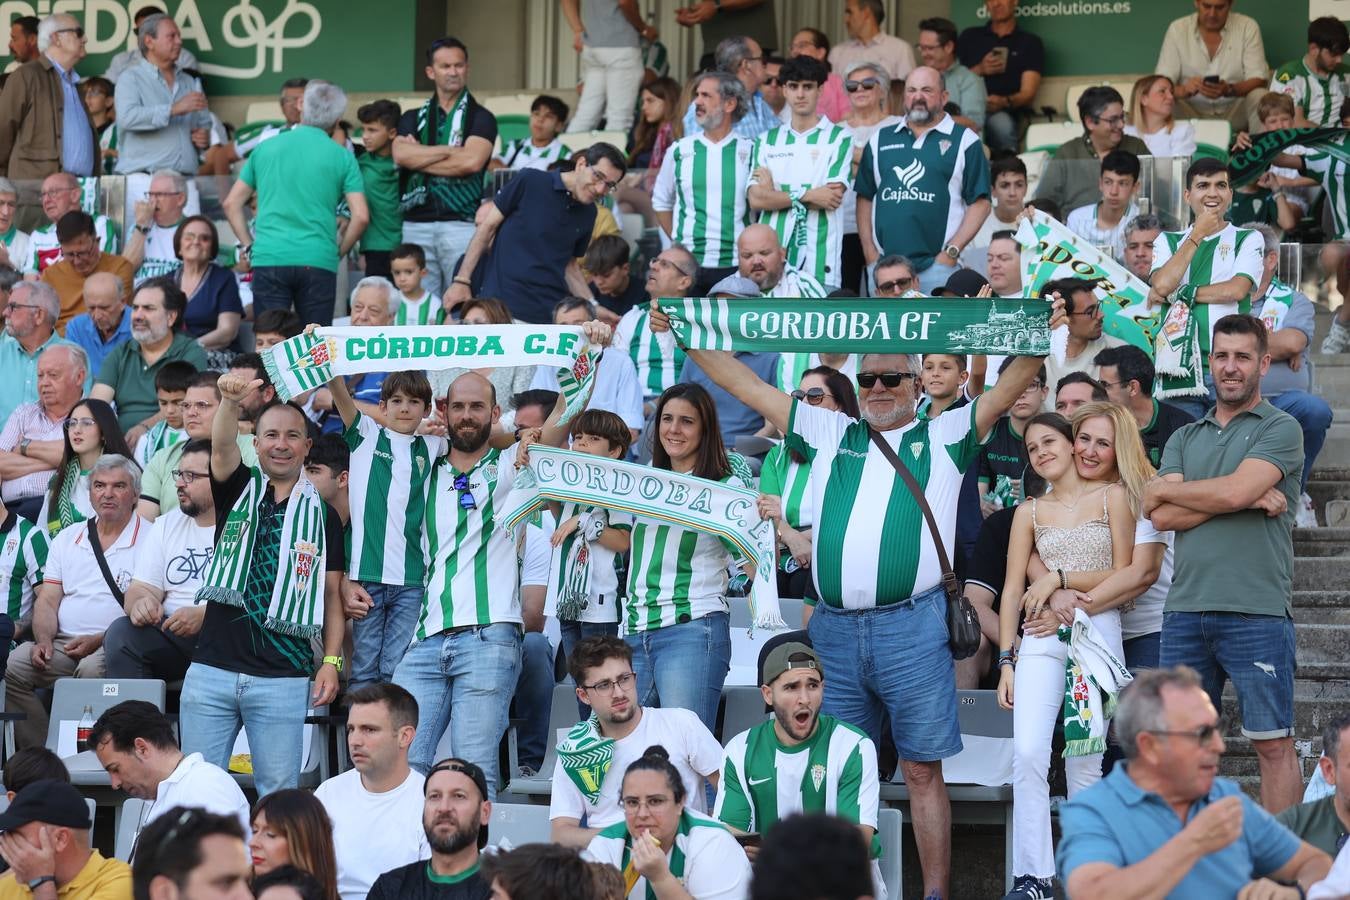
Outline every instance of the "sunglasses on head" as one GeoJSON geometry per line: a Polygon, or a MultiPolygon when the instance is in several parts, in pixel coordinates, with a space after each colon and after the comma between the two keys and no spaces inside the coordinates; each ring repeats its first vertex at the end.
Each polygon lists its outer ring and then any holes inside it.
{"type": "Polygon", "coordinates": [[[860,80],[849,80],[845,81],[845,88],[848,93],[854,93],[863,89],[872,89],[880,86],[881,82],[879,78],[873,77],[867,77],[860,80]]]}
{"type": "Polygon", "coordinates": [[[906,381],[916,377],[914,373],[904,372],[888,372],[884,373],[859,373],[855,376],[858,386],[865,390],[873,388],[879,379],[885,388],[896,388],[906,381]]]}
{"type": "Polygon", "coordinates": [[[795,390],[790,394],[793,398],[799,401],[803,401],[813,406],[820,405],[826,396],[825,389],[818,387],[814,387],[806,390],[799,389],[795,390]]]}

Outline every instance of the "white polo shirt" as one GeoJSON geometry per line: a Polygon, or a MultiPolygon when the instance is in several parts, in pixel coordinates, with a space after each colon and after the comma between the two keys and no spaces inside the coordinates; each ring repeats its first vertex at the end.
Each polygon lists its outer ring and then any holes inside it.
{"type": "Polygon", "coordinates": [[[158,785],[156,798],[144,811],[138,831],[176,806],[198,807],[215,814],[236,817],[240,823],[246,838],[251,834],[250,806],[240,787],[229,774],[222,769],[204,760],[201,752],[184,755],[170,775],[158,785]]]}
{"type": "MultiPolygon", "coordinates": [[[[44,572],[44,584],[57,584],[62,591],[58,615],[58,633],[63,636],[74,636],[100,634],[125,613],[105,580],[89,540],[89,528],[95,526],[95,519],[73,523],[61,530],[53,540],[44,572]]],[[[121,590],[125,591],[131,582],[138,544],[150,533],[151,523],[134,513],[116,541],[103,549],[109,570],[121,590]]]]}

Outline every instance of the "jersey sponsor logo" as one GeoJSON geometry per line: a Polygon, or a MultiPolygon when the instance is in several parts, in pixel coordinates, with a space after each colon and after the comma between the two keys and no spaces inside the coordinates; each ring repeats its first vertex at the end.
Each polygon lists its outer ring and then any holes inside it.
{"type": "Polygon", "coordinates": [[[884,188],[880,193],[880,198],[885,201],[901,202],[912,201],[931,203],[937,198],[935,192],[917,190],[916,186],[927,174],[926,168],[920,160],[915,159],[903,167],[893,165],[892,169],[895,177],[901,184],[896,188],[884,188]]]}

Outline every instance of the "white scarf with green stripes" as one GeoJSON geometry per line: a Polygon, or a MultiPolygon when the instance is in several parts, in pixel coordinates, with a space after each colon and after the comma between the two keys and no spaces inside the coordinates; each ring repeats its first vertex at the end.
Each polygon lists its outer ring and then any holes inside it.
{"type": "MultiPolygon", "coordinates": [[[[324,597],[326,532],[325,523],[326,509],[315,488],[302,471],[289,496],[281,528],[276,569],[264,627],[277,634],[313,639],[321,634],[324,618],[324,597]]],[[[229,512],[203,585],[196,594],[196,602],[210,601],[243,608],[250,570],[253,566],[259,503],[270,486],[268,479],[258,467],[249,467],[249,481],[229,512]]]]}

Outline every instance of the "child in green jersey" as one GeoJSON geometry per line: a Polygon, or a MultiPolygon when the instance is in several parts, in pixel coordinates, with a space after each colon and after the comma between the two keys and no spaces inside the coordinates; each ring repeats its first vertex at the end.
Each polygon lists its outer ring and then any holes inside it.
{"type": "Polygon", "coordinates": [[[425,252],[421,246],[411,243],[400,243],[390,254],[392,280],[399,291],[401,304],[395,315],[394,325],[441,325],[445,319],[445,312],[439,299],[422,288],[422,281],[427,275],[425,252]]]}

